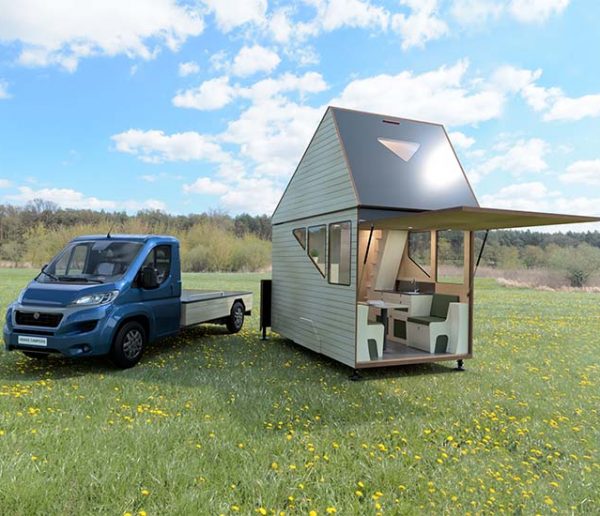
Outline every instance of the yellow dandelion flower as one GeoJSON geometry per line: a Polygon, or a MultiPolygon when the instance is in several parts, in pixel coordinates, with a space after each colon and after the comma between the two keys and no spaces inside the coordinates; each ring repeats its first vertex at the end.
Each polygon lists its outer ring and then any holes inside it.
{"type": "Polygon", "coordinates": [[[148,496],[150,493],[151,492],[147,489],[143,489],[142,488],[141,493],[144,496],[148,496]]]}
{"type": "Polygon", "coordinates": [[[147,514],[145,510],[141,510],[138,512],[138,516],[147,516],[147,514]]]}
{"type": "Polygon", "coordinates": [[[271,465],[271,469],[274,470],[278,470],[278,466],[279,467],[277,463],[276,462],[272,462],[271,465]]]}
{"type": "Polygon", "coordinates": [[[309,513],[309,516],[317,516],[317,511],[313,510],[312,509],[309,513]]]}
{"type": "Polygon", "coordinates": [[[330,507],[326,508],[327,515],[328,514],[335,514],[337,512],[335,508],[333,507],[330,507]]]}
{"type": "Polygon", "coordinates": [[[257,508],[257,512],[263,516],[266,516],[267,514],[267,510],[262,507],[261,506],[258,510],[257,508]]]}
{"type": "Polygon", "coordinates": [[[236,505],[232,505],[231,508],[232,511],[234,512],[238,512],[240,511],[240,507],[236,505]]]}
{"type": "Polygon", "coordinates": [[[363,496],[363,492],[359,490],[357,490],[356,489],[355,494],[357,497],[361,497],[363,496]]]}

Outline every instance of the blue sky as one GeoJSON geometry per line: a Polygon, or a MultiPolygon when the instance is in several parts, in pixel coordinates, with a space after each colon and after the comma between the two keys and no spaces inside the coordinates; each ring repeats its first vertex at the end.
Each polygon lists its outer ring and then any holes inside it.
{"type": "Polygon", "coordinates": [[[498,207],[600,215],[600,4],[591,0],[409,0],[395,1],[339,0],[307,0],[290,3],[264,0],[178,2],[174,0],[78,2],[73,0],[0,0],[0,202],[22,204],[34,198],[47,198],[65,207],[136,211],[153,207],[177,214],[219,209],[232,213],[271,213],[328,104],[444,123],[482,205],[498,207]]]}

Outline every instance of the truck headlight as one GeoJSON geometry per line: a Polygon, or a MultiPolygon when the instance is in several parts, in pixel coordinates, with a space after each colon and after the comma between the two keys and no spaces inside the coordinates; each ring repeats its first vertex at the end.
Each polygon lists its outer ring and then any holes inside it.
{"type": "Polygon", "coordinates": [[[118,290],[102,293],[97,293],[85,295],[75,300],[72,304],[76,306],[84,306],[101,305],[106,304],[111,302],[118,296],[119,292],[118,290]]]}

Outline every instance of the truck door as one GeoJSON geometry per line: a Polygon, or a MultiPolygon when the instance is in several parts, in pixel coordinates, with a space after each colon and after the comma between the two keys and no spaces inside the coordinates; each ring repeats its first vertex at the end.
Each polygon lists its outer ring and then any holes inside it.
{"type": "Polygon", "coordinates": [[[173,253],[172,246],[167,244],[154,247],[147,255],[142,267],[151,266],[157,271],[158,287],[154,289],[140,289],[141,300],[150,308],[154,316],[157,337],[175,333],[180,327],[180,312],[181,308],[179,290],[176,285],[177,281],[173,269],[173,253]]]}

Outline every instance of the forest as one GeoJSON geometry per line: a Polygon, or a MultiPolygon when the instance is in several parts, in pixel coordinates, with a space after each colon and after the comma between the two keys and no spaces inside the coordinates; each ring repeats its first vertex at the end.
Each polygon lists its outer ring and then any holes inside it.
{"type": "MultiPolygon", "coordinates": [[[[271,223],[268,215],[253,216],[246,214],[231,216],[222,211],[184,215],[172,215],[156,210],[145,210],[133,215],[122,212],[112,212],[62,208],[50,201],[37,199],[23,206],[0,205],[0,259],[4,266],[41,266],[62,248],[66,242],[75,236],[83,234],[126,233],[158,233],[174,235],[181,241],[182,264],[185,271],[200,272],[262,271],[270,268],[271,254],[271,223]]],[[[547,270],[560,271],[572,286],[584,286],[600,269],[600,231],[555,233],[532,231],[503,230],[490,232],[480,262],[481,267],[500,270],[547,270]]],[[[460,246],[448,242],[444,254],[449,263],[459,259],[460,246]]],[[[477,255],[483,241],[484,233],[479,231],[476,236],[477,255]]]]}

